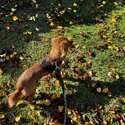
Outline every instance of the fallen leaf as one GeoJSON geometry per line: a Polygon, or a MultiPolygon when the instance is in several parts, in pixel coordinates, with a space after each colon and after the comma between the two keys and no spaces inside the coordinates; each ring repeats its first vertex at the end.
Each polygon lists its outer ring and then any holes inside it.
{"type": "Polygon", "coordinates": [[[103,1],[102,4],[106,4],[106,1],[103,1]]]}
{"type": "Polygon", "coordinates": [[[74,120],[79,124],[81,124],[80,116],[78,112],[79,111],[76,111],[72,110],[72,111],[74,115],[74,120]]]}
{"type": "Polygon", "coordinates": [[[73,23],[73,21],[70,21],[69,24],[72,25],[73,23]]]}
{"type": "Polygon", "coordinates": [[[112,44],[112,40],[113,39],[109,38],[107,40],[108,43],[112,44]]]}
{"type": "Polygon", "coordinates": [[[16,11],[16,9],[15,8],[11,8],[12,12],[16,11]]]}
{"type": "Polygon", "coordinates": [[[96,10],[99,10],[101,7],[102,6],[96,6],[96,10]]]}
{"type": "Polygon", "coordinates": [[[54,120],[54,125],[60,125],[59,121],[58,120],[54,120]]]}
{"type": "Polygon", "coordinates": [[[26,31],[22,33],[25,35],[31,35],[33,33],[30,31],[26,31]]]}
{"type": "Polygon", "coordinates": [[[42,111],[36,111],[35,114],[36,116],[40,116],[41,115],[40,112],[42,111]]]}
{"type": "Polygon", "coordinates": [[[109,91],[110,90],[106,87],[104,88],[103,88],[102,92],[104,93],[108,93],[109,91]]]}
{"type": "Polygon", "coordinates": [[[8,30],[10,30],[10,26],[8,26],[4,27],[8,30]]]}
{"type": "Polygon", "coordinates": [[[59,112],[63,112],[64,108],[64,106],[58,106],[58,108],[59,112]]]}
{"type": "Polygon", "coordinates": [[[4,121],[5,119],[5,115],[4,114],[0,114],[0,123],[4,121]]]}
{"type": "Polygon", "coordinates": [[[100,38],[103,39],[107,39],[108,38],[107,35],[100,35],[100,38]]]}
{"type": "Polygon", "coordinates": [[[65,71],[61,71],[61,75],[66,76],[68,74],[67,71],[63,70],[65,71]]]}
{"type": "Polygon", "coordinates": [[[50,98],[52,101],[56,99],[57,97],[57,95],[56,94],[52,94],[52,96],[50,98]]]}
{"type": "Polygon", "coordinates": [[[113,43],[112,45],[108,45],[108,49],[117,49],[117,48],[113,43]]]}
{"type": "Polygon", "coordinates": [[[76,11],[78,10],[73,10],[74,13],[78,12],[76,11]]]}
{"type": "Polygon", "coordinates": [[[14,53],[10,55],[10,57],[11,59],[15,57],[17,54],[15,51],[14,53]]]}
{"type": "Polygon", "coordinates": [[[38,8],[40,6],[37,4],[35,4],[35,7],[38,8]]]}
{"type": "Polygon", "coordinates": [[[55,25],[54,22],[51,22],[50,25],[52,27],[56,26],[55,25]]]}
{"type": "Polygon", "coordinates": [[[3,73],[3,71],[0,67],[0,75],[4,74],[3,73]]]}
{"type": "Polygon", "coordinates": [[[6,57],[6,53],[0,55],[1,58],[5,58],[6,57]]]}
{"type": "Polygon", "coordinates": [[[51,101],[48,99],[47,98],[44,102],[44,103],[46,106],[50,106],[51,105],[51,101]]]}
{"type": "Polygon", "coordinates": [[[73,6],[76,7],[77,7],[77,3],[73,3],[73,6]]]}
{"type": "Polygon", "coordinates": [[[6,57],[7,62],[8,61],[10,60],[10,56],[8,54],[6,57]]]}
{"type": "Polygon", "coordinates": [[[36,20],[36,17],[35,16],[31,16],[29,19],[29,20],[34,21],[36,20]]]}
{"type": "Polygon", "coordinates": [[[73,39],[72,35],[71,37],[70,35],[68,38],[69,41],[72,41],[73,39]]]}
{"type": "Polygon", "coordinates": [[[41,30],[40,29],[36,27],[35,28],[35,29],[37,32],[41,30]]]}
{"type": "Polygon", "coordinates": [[[71,115],[72,114],[72,110],[70,109],[68,109],[67,113],[68,111],[68,115],[71,115]]]}
{"type": "Polygon", "coordinates": [[[75,46],[74,47],[77,49],[79,48],[79,44],[77,43],[73,45],[75,46]]]}
{"type": "Polygon", "coordinates": [[[84,73],[80,71],[78,73],[78,77],[80,77],[84,75],[84,73]]]}
{"type": "Polygon", "coordinates": [[[103,125],[107,125],[107,123],[104,119],[103,121],[103,125]]]}
{"type": "Polygon", "coordinates": [[[82,63],[82,67],[86,67],[87,65],[87,63],[82,63]]]}
{"type": "Polygon", "coordinates": [[[121,103],[125,104],[125,97],[122,97],[120,100],[121,103]]]}
{"type": "Polygon", "coordinates": [[[81,47],[84,49],[87,47],[84,45],[81,47]]]}
{"type": "Polygon", "coordinates": [[[94,71],[90,70],[88,72],[89,77],[92,77],[93,76],[93,72],[94,71]]]}
{"type": "Polygon", "coordinates": [[[115,77],[117,81],[120,77],[117,73],[115,76],[115,77]]]}
{"type": "Polygon", "coordinates": [[[62,16],[65,12],[65,10],[62,10],[59,12],[62,16]]]}
{"type": "Polygon", "coordinates": [[[112,67],[108,73],[109,78],[110,77],[114,77],[115,73],[115,69],[113,68],[112,67]]]}
{"type": "Polygon", "coordinates": [[[17,21],[19,18],[17,16],[13,16],[13,21],[17,21]]]}
{"type": "Polygon", "coordinates": [[[19,58],[20,60],[24,60],[24,57],[20,55],[19,58]]]}
{"type": "Polygon", "coordinates": [[[111,21],[114,25],[116,22],[116,18],[114,17],[112,17],[111,21]]]}
{"type": "Polygon", "coordinates": [[[115,117],[117,120],[122,118],[121,117],[119,114],[118,114],[116,114],[115,117]]]}
{"type": "Polygon", "coordinates": [[[88,73],[85,73],[83,76],[84,81],[85,80],[89,79],[89,77],[88,73]]]}
{"type": "Polygon", "coordinates": [[[45,88],[51,88],[51,84],[47,82],[44,83],[45,88]]]}
{"type": "Polygon", "coordinates": [[[56,95],[58,99],[62,96],[60,94],[56,94],[56,95]]]}
{"type": "Polygon", "coordinates": [[[36,0],[32,0],[32,1],[35,5],[37,2],[36,0]]]}
{"type": "Polygon", "coordinates": [[[5,115],[4,114],[0,114],[0,119],[6,118],[5,117],[5,115]]]}
{"type": "Polygon", "coordinates": [[[95,89],[97,90],[96,91],[99,93],[103,90],[99,87],[95,89]]]}
{"type": "Polygon", "coordinates": [[[15,119],[16,122],[19,122],[21,118],[20,114],[19,116],[16,116],[15,119]]]}
{"type": "Polygon", "coordinates": [[[35,109],[35,105],[29,104],[31,110],[34,110],[35,109]]]}
{"type": "Polygon", "coordinates": [[[19,105],[24,103],[24,101],[23,100],[19,100],[16,104],[16,106],[20,106],[19,105]]]}

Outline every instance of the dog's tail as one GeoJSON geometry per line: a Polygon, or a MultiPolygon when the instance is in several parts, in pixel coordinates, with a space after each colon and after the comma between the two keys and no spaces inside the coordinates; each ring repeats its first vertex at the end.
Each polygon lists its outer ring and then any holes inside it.
{"type": "Polygon", "coordinates": [[[9,108],[11,108],[17,103],[19,99],[22,94],[22,92],[23,88],[21,87],[22,88],[17,88],[14,92],[8,95],[8,104],[9,108]]]}

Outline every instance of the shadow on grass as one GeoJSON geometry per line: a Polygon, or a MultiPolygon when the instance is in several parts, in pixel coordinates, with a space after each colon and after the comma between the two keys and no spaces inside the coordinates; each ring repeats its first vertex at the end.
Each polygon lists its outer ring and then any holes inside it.
{"type": "Polygon", "coordinates": [[[1,1],[0,6],[0,12],[1,10],[0,17],[0,51],[3,50],[15,48],[17,48],[17,47],[23,50],[26,50],[27,46],[28,43],[33,40],[38,41],[40,41],[41,40],[39,34],[42,33],[49,32],[49,27],[47,26],[45,14],[46,14],[44,10],[45,10],[45,8],[43,4],[41,3],[39,7],[37,9],[36,4],[29,0],[15,1],[16,0],[9,1],[5,0],[7,1],[1,1]]]}
{"type": "Polygon", "coordinates": [[[90,109],[94,108],[98,105],[100,105],[104,106],[104,105],[109,103],[109,102],[112,98],[119,97],[125,95],[125,86],[124,88],[125,84],[125,80],[121,78],[122,79],[117,80],[112,83],[107,82],[107,83],[100,81],[86,80],[88,81],[82,81],[74,79],[69,79],[69,81],[75,81],[79,82],[79,84],[76,88],[75,86],[76,92],[76,93],[72,95],[68,95],[67,100],[68,98],[68,107],[71,108],[72,108],[78,111],[83,112],[90,111],[90,109]],[[102,93],[98,93],[96,90],[97,87],[103,88],[105,87],[109,88],[110,94],[111,92],[111,97],[106,94],[102,93]],[[96,88],[89,87],[91,86],[93,85],[91,84],[96,84],[96,88]]]}
{"type": "MultiPolygon", "coordinates": [[[[67,95],[67,108],[70,109],[75,110],[73,111],[78,111],[81,116],[81,113],[91,112],[91,109],[95,109],[99,106],[100,106],[104,107],[107,103],[108,105],[112,99],[118,97],[125,95],[125,80],[123,79],[122,78],[112,83],[107,82],[107,83],[101,81],[97,81],[89,80],[83,81],[78,79],[66,78],[65,80],[76,82],[80,83],[79,84],[76,88],[76,85],[75,87],[70,85],[69,86],[67,85],[68,88],[73,88],[77,91],[73,94],[69,95],[67,95]],[[97,87],[101,87],[102,88],[106,87],[109,88],[110,92],[112,96],[108,96],[108,94],[100,93],[99,94],[96,90],[97,87]],[[89,87],[94,83],[96,83],[96,88],[89,87]]],[[[63,100],[63,96],[62,94],[61,99],[56,100],[52,103],[52,107],[48,108],[49,107],[43,107],[45,111],[49,113],[54,120],[58,120],[59,122],[59,123],[63,124],[64,120],[64,114],[63,112],[59,112],[58,107],[59,106],[64,105],[63,100]]],[[[71,124],[71,120],[68,116],[67,119],[67,124],[71,124]]]]}
{"type": "MultiPolygon", "coordinates": [[[[125,95],[124,87],[125,85],[125,80],[121,78],[121,79],[118,80],[111,83],[107,82],[107,83],[101,81],[97,81],[89,80],[84,81],[77,79],[70,78],[66,78],[66,80],[70,81],[77,82],[79,83],[77,87],[71,86],[72,85],[68,86],[67,84],[67,87],[71,88],[75,87],[76,91],[75,93],[71,95],[67,95],[67,105],[68,109],[73,109],[74,111],[78,111],[80,114],[84,112],[89,112],[92,110],[90,109],[95,109],[98,105],[104,106],[110,102],[112,98],[119,97],[125,95]],[[110,97],[106,94],[102,93],[98,93],[96,90],[97,87],[102,87],[100,88],[108,87],[110,91],[112,96],[110,97]],[[89,87],[94,83],[96,83],[96,88],[89,87]]],[[[63,124],[64,116],[63,112],[59,112],[58,107],[63,105],[63,96],[62,94],[61,98],[54,101],[51,106],[48,107],[48,106],[36,104],[36,110],[39,109],[39,110],[42,109],[41,115],[42,117],[46,117],[51,116],[51,119],[56,120],[63,124]]],[[[12,123],[12,121],[9,121],[12,116],[12,120],[14,120],[15,117],[10,115],[10,117],[8,114],[14,113],[18,114],[21,110],[22,112],[24,108],[25,107],[28,105],[24,105],[24,107],[18,106],[20,107],[16,107],[13,109],[8,109],[7,105],[1,105],[0,108],[1,109],[0,112],[8,112],[6,120],[3,123],[3,125],[9,123],[9,122],[12,123]]],[[[44,98],[46,99],[48,96],[48,95],[44,93],[43,92],[38,100],[40,100],[44,98]]],[[[26,119],[22,119],[20,120],[20,124],[25,122],[27,124],[31,122],[30,119],[28,122],[27,117],[26,119]]],[[[67,121],[70,125],[71,123],[71,119],[68,117],[67,116],[67,121]]],[[[4,100],[6,99],[4,98],[3,98],[4,100]]],[[[35,101],[37,100],[36,98],[35,101]]]]}
{"type": "Polygon", "coordinates": [[[0,6],[0,12],[1,10],[0,17],[0,44],[0,48],[3,49],[14,46],[23,46],[23,48],[26,48],[28,42],[32,40],[38,41],[41,39],[40,38],[39,34],[48,32],[52,29],[49,26],[52,21],[57,26],[69,26],[70,21],[72,21],[74,25],[83,24],[89,24],[98,23],[104,21],[108,14],[110,12],[116,8],[114,4],[114,2],[119,0],[112,0],[105,2],[101,0],[90,0],[92,1],[84,0],[71,0],[62,0],[60,5],[57,1],[58,0],[54,0],[42,1],[38,0],[37,3],[29,0],[15,1],[16,0],[9,1],[5,0],[7,1],[1,1],[0,6]],[[48,16],[50,17],[46,17],[46,14],[50,15],[48,16]],[[74,4],[76,1],[77,5],[74,4]]]}

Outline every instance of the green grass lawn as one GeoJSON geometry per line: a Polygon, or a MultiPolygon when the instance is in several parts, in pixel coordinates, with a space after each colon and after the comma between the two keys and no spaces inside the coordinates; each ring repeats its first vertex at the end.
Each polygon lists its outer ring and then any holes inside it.
{"type": "Polygon", "coordinates": [[[51,76],[48,77],[39,81],[38,91],[34,98],[33,105],[25,101],[19,101],[15,107],[10,110],[7,106],[7,95],[14,91],[17,79],[22,72],[33,64],[41,60],[50,49],[51,45],[51,38],[62,35],[68,38],[73,38],[74,46],[67,56],[65,67],[61,69],[61,71],[67,91],[67,123],[70,125],[104,125],[124,125],[125,121],[125,47],[125,8],[121,3],[111,0],[111,1],[93,0],[90,2],[86,0],[84,1],[80,0],[74,1],[64,1],[60,4],[56,4],[57,1],[48,1],[48,3],[42,2],[38,0],[38,2],[33,1],[31,2],[21,0],[22,2],[17,1],[13,2],[12,1],[0,3],[0,77],[0,124],[5,125],[58,125],[63,124],[63,99],[61,87],[56,79],[51,76]],[[45,101],[47,98],[51,103],[48,107],[45,101]]]}

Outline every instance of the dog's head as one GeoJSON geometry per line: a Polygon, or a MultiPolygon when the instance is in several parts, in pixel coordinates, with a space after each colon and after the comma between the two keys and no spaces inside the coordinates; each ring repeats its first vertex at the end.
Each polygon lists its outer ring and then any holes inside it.
{"type": "Polygon", "coordinates": [[[70,49],[72,45],[73,41],[69,40],[65,37],[59,36],[60,37],[53,38],[51,39],[52,45],[52,49],[50,53],[53,59],[55,59],[59,61],[60,61],[64,60],[67,54],[67,53],[70,49]]]}

